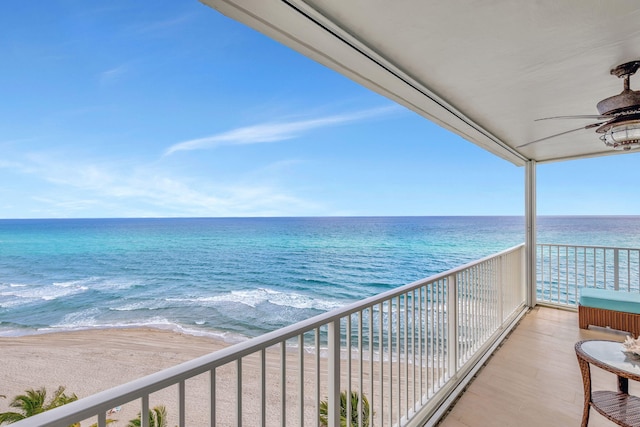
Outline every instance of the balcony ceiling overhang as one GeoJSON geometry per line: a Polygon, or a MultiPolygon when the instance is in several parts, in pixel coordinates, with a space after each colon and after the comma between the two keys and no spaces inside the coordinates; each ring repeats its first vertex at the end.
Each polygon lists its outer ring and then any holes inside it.
{"type": "MultiPolygon", "coordinates": [[[[542,117],[597,114],[596,105],[599,101],[622,92],[622,80],[609,74],[612,68],[622,63],[640,59],[640,3],[636,0],[544,0],[527,2],[519,0],[393,1],[365,0],[200,0],[222,13],[249,26],[408,108],[494,154],[519,165],[531,160],[546,162],[624,153],[605,146],[593,129],[581,130],[522,147],[526,143],[595,122],[581,119],[534,121],[542,117]]],[[[640,72],[631,81],[631,89],[640,90],[640,72]]]]}

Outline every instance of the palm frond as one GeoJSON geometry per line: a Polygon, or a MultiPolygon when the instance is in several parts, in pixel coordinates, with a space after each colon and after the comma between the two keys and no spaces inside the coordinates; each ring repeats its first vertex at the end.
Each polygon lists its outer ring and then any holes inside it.
{"type": "MultiPolygon", "coordinates": [[[[340,394],[340,423],[341,427],[347,427],[347,421],[350,417],[350,425],[358,426],[361,418],[362,418],[362,427],[368,427],[370,423],[370,416],[371,414],[368,399],[365,395],[360,393],[357,391],[352,391],[350,398],[350,416],[347,415],[348,405],[347,391],[342,391],[340,394]],[[360,409],[360,398],[362,398],[362,406],[360,409]]],[[[328,424],[328,401],[320,401],[319,408],[320,417],[319,417],[321,426],[326,427],[328,424]]]]}
{"type": "MultiPolygon", "coordinates": [[[[167,416],[166,407],[163,405],[159,405],[149,410],[148,414],[149,418],[149,427],[167,427],[167,416]]],[[[138,417],[134,419],[130,420],[126,427],[141,427],[141,413],[138,413],[138,417]]]]}

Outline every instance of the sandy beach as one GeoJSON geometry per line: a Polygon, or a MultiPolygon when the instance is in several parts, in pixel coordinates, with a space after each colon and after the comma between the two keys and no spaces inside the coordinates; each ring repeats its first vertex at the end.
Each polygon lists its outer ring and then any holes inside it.
{"type": "MultiPolygon", "coordinates": [[[[5,395],[7,399],[0,399],[0,412],[8,411],[8,402],[16,395],[23,393],[26,389],[44,387],[51,393],[60,385],[65,386],[69,394],[74,393],[80,398],[93,394],[223,348],[229,344],[211,338],[185,335],[170,331],[151,329],[104,329],[56,333],[6,338],[0,338],[0,395],[5,395]]],[[[120,412],[111,415],[120,421],[111,425],[123,426],[139,412],[139,405],[133,403],[123,406],[120,412]]],[[[176,392],[169,390],[166,396],[152,397],[151,405],[163,403],[169,407],[174,404],[176,392]]]]}
{"type": "MultiPolygon", "coordinates": [[[[66,387],[68,394],[75,392],[79,399],[209,353],[230,345],[214,338],[186,335],[169,330],[145,329],[109,329],[66,332],[10,338],[0,338],[1,359],[0,368],[0,393],[8,398],[0,400],[0,412],[7,411],[10,399],[30,388],[45,387],[51,393],[61,385],[66,387]]],[[[243,426],[260,425],[259,403],[261,398],[260,359],[257,354],[243,358],[242,369],[243,404],[243,426]]],[[[217,426],[236,426],[236,392],[237,372],[235,362],[216,369],[217,426]]],[[[280,346],[268,348],[266,355],[266,413],[267,425],[278,425],[282,408],[282,379],[279,373],[282,361],[280,346]]],[[[203,374],[186,381],[186,410],[188,426],[209,426],[209,374],[203,374]]],[[[299,411],[298,352],[296,348],[286,348],[287,375],[286,380],[287,420],[293,425],[298,425],[299,411]]],[[[315,420],[315,354],[305,354],[304,403],[305,420],[315,420]]],[[[157,405],[166,406],[170,426],[177,425],[177,385],[150,395],[150,407],[157,405]]],[[[139,400],[124,405],[108,417],[115,420],[112,426],[126,426],[140,411],[139,400]]],[[[326,360],[322,359],[321,370],[326,376],[326,360]]],[[[96,419],[81,423],[83,426],[95,423],[96,419]]]]}
{"type": "MultiPolygon", "coordinates": [[[[136,329],[105,329],[55,333],[17,337],[0,338],[0,395],[5,395],[7,399],[0,399],[0,412],[8,411],[10,400],[27,389],[45,387],[51,393],[59,386],[65,386],[68,394],[75,393],[80,399],[223,348],[231,344],[209,337],[187,335],[165,330],[140,328],[136,329]]],[[[265,351],[266,425],[279,425],[284,411],[288,424],[298,426],[302,410],[305,424],[315,424],[317,412],[315,396],[319,385],[320,399],[326,399],[327,375],[327,359],[320,358],[320,385],[316,383],[316,354],[305,351],[302,359],[296,346],[288,346],[285,351],[286,376],[284,380],[286,408],[283,409],[282,349],[278,344],[265,351]],[[301,362],[304,366],[303,384],[299,383],[301,362]]],[[[248,426],[260,425],[261,379],[261,360],[259,353],[242,358],[242,424],[248,426]]],[[[236,426],[237,395],[236,386],[238,377],[237,364],[233,362],[216,369],[216,426],[236,426]]],[[[209,426],[210,376],[208,372],[186,380],[186,426],[209,426]]],[[[378,372],[382,365],[375,361],[373,380],[369,380],[369,363],[365,359],[358,368],[357,359],[353,359],[352,373],[362,372],[364,392],[378,409],[376,417],[389,416],[388,407],[393,408],[394,417],[400,407],[405,407],[407,395],[392,405],[380,395],[378,372]]],[[[178,386],[171,386],[150,395],[150,407],[163,404],[167,409],[168,426],[178,425],[178,386]]],[[[140,412],[140,400],[125,404],[108,417],[115,420],[112,426],[124,426],[140,412]]],[[[349,363],[343,356],[342,365],[343,380],[349,363]]],[[[394,363],[393,372],[404,372],[404,366],[394,363]]],[[[406,387],[394,378],[392,387],[406,387]]],[[[385,379],[391,370],[385,361],[385,379]]],[[[83,427],[95,423],[94,419],[82,423],[83,427]]],[[[353,390],[359,388],[354,376],[353,390]]],[[[425,384],[429,379],[425,373],[425,384]]]]}

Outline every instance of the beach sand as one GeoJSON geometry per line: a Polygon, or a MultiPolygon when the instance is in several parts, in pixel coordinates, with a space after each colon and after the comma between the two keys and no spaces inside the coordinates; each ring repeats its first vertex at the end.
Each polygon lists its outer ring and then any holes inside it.
{"type": "MultiPolygon", "coordinates": [[[[6,338],[0,338],[0,395],[5,395],[7,399],[0,399],[0,413],[9,410],[8,401],[27,389],[45,387],[50,394],[60,385],[65,386],[68,394],[75,393],[79,399],[215,351],[231,345],[215,338],[186,335],[166,330],[133,329],[106,329],[66,332],[6,338]]],[[[257,354],[243,358],[242,371],[243,397],[243,425],[260,425],[259,403],[261,398],[260,359],[257,354]]],[[[236,426],[236,392],[237,372],[235,362],[216,369],[217,426],[236,426]]],[[[209,426],[209,374],[203,374],[186,381],[187,426],[209,426]]],[[[277,425],[282,410],[280,369],[282,361],[280,346],[276,346],[266,351],[267,425],[277,425]]],[[[299,419],[299,383],[296,369],[299,357],[297,349],[286,348],[287,376],[286,380],[287,418],[294,426],[299,419]]],[[[305,354],[305,420],[315,420],[315,386],[314,377],[315,355],[305,354]]],[[[166,405],[170,427],[178,424],[177,385],[150,395],[150,406],[166,405]]],[[[139,413],[142,404],[137,400],[124,405],[108,417],[117,421],[110,426],[124,426],[139,413]]],[[[326,360],[323,360],[321,371],[326,373],[326,360]]],[[[83,426],[97,422],[93,419],[82,423],[83,426]]]]}
{"type": "MultiPolygon", "coordinates": [[[[60,385],[65,386],[68,394],[75,393],[79,399],[223,348],[229,344],[212,338],[187,335],[165,330],[135,328],[137,329],[106,329],[55,333],[16,337],[0,337],[0,395],[5,395],[7,399],[0,399],[0,412],[8,411],[8,402],[17,394],[22,394],[26,389],[45,387],[50,394],[60,385]]],[[[140,409],[139,404],[133,402],[123,406],[121,411],[110,416],[120,421],[114,426],[124,426],[130,418],[135,418],[140,409]]],[[[165,403],[170,413],[176,399],[177,391],[168,390],[168,396],[152,396],[151,405],[165,403]]]]}
{"type": "MultiPolygon", "coordinates": [[[[211,337],[186,335],[166,330],[139,328],[124,329],[103,329],[0,338],[0,395],[5,395],[7,399],[0,399],[0,413],[9,410],[8,404],[12,398],[30,388],[45,387],[50,394],[60,386],[65,386],[68,394],[75,393],[80,399],[231,345],[211,337]]],[[[300,425],[300,412],[304,418],[303,425],[314,425],[317,418],[316,394],[319,390],[321,400],[327,397],[327,360],[322,356],[317,363],[315,353],[306,352],[301,356],[295,345],[290,345],[284,350],[278,345],[265,350],[266,425],[279,425],[283,413],[289,425],[300,425]],[[284,380],[280,374],[283,361],[283,352],[287,375],[284,380]],[[316,363],[320,365],[320,384],[316,384],[316,363]],[[300,384],[300,367],[301,362],[304,366],[303,384],[300,384]],[[282,389],[284,381],[286,407],[283,410],[282,389]]],[[[260,403],[262,398],[261,361],[259,353],[242,358],[242,425],[247,426],[261,425],[260,403]]],[[[237,365],[233,362],[216,369],[216,426],[235,426],[237,401],[236,385],[238,376],[237,365]]],[[[186,381],[186,426],[209,426],[210,374],[206,373],[186,381]]],[[[406,392],[401,402],[395,401],[392,406],[386,397],[382,397],[378,379],[380,362],[374,363],[374,379],[369,382],[369,364],[365,359],[359,368],[352,358],[354,373],[363,372],[362,388],[376,410],[376,418],[388,417],[391,406],[394,419],[398,409],[406,404],[406,392]]],[[[169,426],[178,425],[178,387],[172,386],[150,395],[150,407],[163,404],[167,409],[169,426]]],[[[140,412],[141,404],[139,400],[122,405],[121,409],[108,417],[117,420],[112,426],[124,426],[140,412]]],[[[395,363],[392,371],[385,361],[385,379],[390,371],[401,373],[403,369],[395,363]]],[[[343,382],[348,363],[343,356],[342,364],[343,382]]],[[[394,378],[392,388],[406,387],[394,378]]],[[[354,379],[352,390],[358,389],[358,381],[354,379]]],[[[94,418],[81,425],[86,426],[98,420],[94,418]]]]}

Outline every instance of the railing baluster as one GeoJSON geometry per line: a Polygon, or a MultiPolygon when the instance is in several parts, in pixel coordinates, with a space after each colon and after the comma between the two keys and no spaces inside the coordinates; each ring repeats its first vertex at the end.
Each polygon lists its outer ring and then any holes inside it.
{"type": "Polygon", "coordinates": [[[584,270],[583,274],[584,278],[584,285],[582,286],[586,287],[588,286],[587,277],[587,249],[585,246],[584,251],[584,261],[583,259],[584,265],[584,270]]]}
{"type": "Polygon", "coordinates": [[[564,259],[565,267],[565,280],[566,288],[564,292],[565,294],[565,303],[568,303],[569,287],[569,250],[568,246],[565,246],[565,261],[564,259]]]}
{"type": "Polygon", "coordinates": [[[416,290],[413,290],[411,294],[412,309],[412,313],[411,317],[412,321],[411,334],[411,343],[412,365],[412,400],[411,405],[414,412],[417,398],[416,394],[416,367],[417,363],[416,358],[416,326],[420,324],[420,323],[416,321],[416,290]]]}
{"type": "Polygon", "coordinates": [[[553,288],[553,271],[554,267],[553,265],[554,263],[552,257],[553,251],[553,247],[549,245],[549,274],[550,298],[553,298],[552,294],[553,288]]]}
{"type": "Polygon", "coordinates": [[[316,427],[320,427],[320,407],[319,407],[321,400],[321,362],[320,364],[321,354],[320,328],[315,328],[315,382],[316,386],[315,391],[315,406],[316,412],[315,421],[316,427]]]}
{"type": "Polygon", "coordinates": [[[626,249],[627,259],[627,291],[630,292],[631,290],[631,259],[630,255],[631,251],[629,248],[627,251],[626,249]]]}
{"type": "Polygon", "coordinates": [[[424,388],[423,378],[424,368],[423,336],[423,330],[425,327],[423,305],[423,301],[424,295],[423,291],[424,287],[421,286],[419,289],[419,304],[418,341],[419,369],[419,391],[420,405],[423,402],[424,388]]]}
{"type": "Polygon", "coordinates": [[[603,264],[602,262],[603,267],[604,287],[606,289],[608,289],[607,282],[607,267],[606,269],[607,261],[607,249],[603,249],[602,251],[603,253],[603,264]]]}
{"type": "Polygon", "coordinates": [[[541,285],[541,291],[539,296],[541,300],[546,300],[545,296],[545,279],[544,274],[545,268],[544,245],[539,245],[540,249],[540,255],[538,261],[540,266],[538,274],[539,274],[541,285]]]}
{"type": "Polygon", "coordinates": [[[347,423],[346,427],[352,427],[351,419],[352,407],[351,395],[352,389],[352,319],[350,314],[346,319],[346,352],[347,362],[346,383],[347,387],[346,392],[346,414],[348,414],[347,419],[347,423]]]}
{"type": "Polygon", "coordinates": [[[340,319],[332,321],[328,325],[328,388],[328,427],[340,427],[340,338],[340,319]]]}
{"type": "Polygon", "coordinates": [[[372,306],[368,308],[369,317],[368,315],[368,321],[369,337],[368,341],[369,349],[369,386],[370,396],[369,394],[370,411],[369,415],[370,425],[373,427],[374,419],[373,413],[372,409],[377,402],[374,398],[374,336],[375,338],[374,329],[374,307],[372,306]]]}
{"type": "Polygon", "coordinates": [[[402,363],[401,354],[401,322],[402,316],[401,295],[398,295],[396,302],[396,349],[396,369],[397,381],[396,390],[397,394],[396,399],[396,405],[398,425],[400,424],[400,419],[402,412],[402,404],[401,381],[402,383],[401,370],[402,363]]]}
{"type": "MultiPolygon", "coordinates": [[[[489,262],[479,265],[481,271],[480,286],[481,297],[478,302],[479,308],[481,314],[480,321],[481,328],[479,329],[478,342],[481,342],[484,338],[488,329],[490,320],[488,317],[488,310],[489,304],[488,300],[489,296],[489,290],[487,285],[490,279],[490,273],[489,262]]],[[[474,349],[474,350],[478,348],[477,344],[474,349]]]]}
{"type": "MultiPolygon", "coordinates": [[[[443,352],[445,351],[445,341],[446,339],[444,333],[445,324],[444,311],[444,301],[441,300],[445,297],[445,289],[442,285],[442,282],[438,282],[436,297],[438,302],[436,316],[436,326],[438,333],[436,343],[436,349],[438,360],[438,365],[439,371],[444,373],[448,376],[449,375],[446,364],[443,352]]],[[[436,385],[439,389],[442,382],[442,374],[440,374],[436,385]]]]}
{"type": "Polygon", "coordinates": [[[574,264],[574,301],[578,301],[578,252],[579,254],[578,248],[575,249],[574,264]]]}
{"type": "Polygon", "coordinates": [[[358,410],[358,427],[363,427],[363,417],[362,417],[364,389],[363,378],[364,371],[363,360],[364,349],[363,340],[363,311],[361,310],[358,314],[358,366],[358,390],[359,396],[357,412],[358,410]]]}
{"type": "MultiPolygon", "coordinates": [[[[616,249],[614,249],[614,271],[613,269],[614,277],[614,288],[616,291],[619,290],[619,251],[616,247],[616,249]]],[[[605,267],[606,269],[606,264],[605,267]]]]}
{"type": "Polygon", "coordinates": [[[238,358],[236,361],[236,422],[236,426],[241,427],[242,425],[242,420],[243,416],[242,409],[242,358],[238,358]]]}
{"type": "Polygon", "coordinates": [[[178,399],[179,421],[179,427],[185,427],[186,421],[186,400],[185,396],[186,390],[185,381],[183,380],[179,382],[178,389],[178,399]]]}
{"type": "Polygon", "coordinates": [[[380,403],[379,416],[379,422],[380,426],[384,426],[384,389],[385,391],[384,382],[384,359],[385,355],[384,348],[384,329],[383,325],[384,315],[384,306],[382,302],[379,305],[379,320],[378,324],[379,336],[378,344],[379,354],[379,359],[378,363],[379,369],[379,399],[380,403]]]}
{"type": "Polygon", "coordinates": [[[430,286],[431,298],[430,297],[431,320],[431,337],[430,341],[431,355],[431,367],[430,371],[431,377],[431,395],[435,394],[435,370],[437,365],[438,355],[436,351],[440,352],[434,345],[438,328],[437,327],[435,313],[437,309],[437,302],[435,293],[435,289],[439,284],[439,282],[430,286]]]}
{"type": "MultiPolygon", "coordinates": [[[[404,394],[404,414],[408,414],[409,402],[409,364],[408,353],[409,349],[408,344],[409,337],[408,330],[409,326],[408,319],[408,309],[409,305],[408,294],[404,294],[404,317],[403,315],[404,323],[403,331],[404,351],[404,377],[405,381],[404,394]]],[[[402,413],[398,416],[402,419],[402,413]]]]}
{"type": "Polygon", "coordinates": [[[448,287],[447,294],[448,298],[447,303],[447,323],[448,331],[447,329],[448,352],[449,358],[448,363],[452,371],[457,370],[457,358],[458,344],[457,323],[458,325],[457,316],[457,304],[458,300],[457,295],[457,276],[454,274],[447,279],[448,287]]]}
{"type": "MultiPolygon", "coordinates": [[[[465,328],[468,323],[468,319],[470,315],[469,298],[470,287],[469,284],[469,271],[463,271],[458,276],[459,282],[462,281],[462,285],[463,293],[460,297],[461,303],[461,320],[465,324],[465,328]]],[[[468,327],[464,333],[462,343],[459,343],[459,347],[464,354],[466,355],[469,349],[469,332],[468,327]]]]}
{"type": "Polygon", "coordinates": [[[560,247],[556,246],[556,273],[557,277],[556,281],[557,293],[557,301],[561,300],[560,299],[560,285],[559,281],[560,271],[560,247]]]}
{"type": "Polygon", "coordinates": [[[304,378],[304,371],[305,367],[304,362],[304,335],[300,333],[298,343],[298,370],[299,392],[299,399],[298,403],[299,407],[299,425],[304,427],[304,403],[305,399],[304,378]]]}
{"type": "Polygon", "coordinates": [[[281,383],[280,381],[281,397],[281,426],[284,427],[286,426],[286,420],[287,416],[286,411],[287,401],[286,382],[287,378],[286,363],[286,341],[282,341],[280,344],[280,359],[281,363],[280,370],[280,375],[281,383]]]}
{"type": "Polygon", "coordinates": [[[149,424],[149,395],[145,393],[142,397],[142,406],[140,415],[141,421],[141,427],[150,427],[149,424]]]}
{"type": "Polygon", "coordinates": [[[260,352],[260,374],[261,378],[260,393],[261,397],[260,410],[260,426],[265,427],[266,425],[266,363],[266,350],[264,347],[260,352]]]}
{"type": "Polygon", "coordinates": [[[481,314],[481,327],[478,341],[484,340],[486,332],[489,328],[491,320],[489,317],[490,297],[490,291],[487,285],[491,279],[491,269],[490,265],[493,261],[489,261],[481,265],[481,281],[484,285],[481,285],[481,292],[482,296],[479,302],[481,314]]]}
{"type": "Polygon", "coordinates": [[[469,335],[470,341],[468,347],[469,348],[468,352],[472,351],[474,344],[477,340],[477,274],[477,270],[474,266],[474,268],[469,270],[470,282],[471,286],[470,291],[470,300],[469,302],[470,316],[468,320],[468,325],[470,330],[469,335]]]}
{"type": "Polygon", "coordinates": [[[596,252],[596,248],[593,248],[593,287],[597,287],[597,271],[596,252]]]}
{"type": "Polygon", "coordinates": [[[210,372],[210,397],[209,401],[210,407],[210,427],[216,427],[216,369],[212,368],[209,372],[210,372]]]}
{"type": "Polygon", "coordinates": [[[393,344],[392,340],[393,336],[393,318],[392,303],[393,299],[388,301],[388,311],[389,325],[387,333],[388,335],[388,370],[389,382],[387,390],[388,390],[388,425],[391,426],[393,425],[393,363],[393,344]]]}

